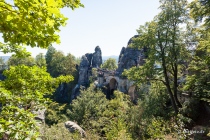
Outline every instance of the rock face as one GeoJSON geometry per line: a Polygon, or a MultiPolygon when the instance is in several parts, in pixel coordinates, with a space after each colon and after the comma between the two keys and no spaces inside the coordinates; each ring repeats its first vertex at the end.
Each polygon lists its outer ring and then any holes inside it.
{"type": "Polygon", "coordinates": [[[78,84],[80,85],[87,86],[89,82],[88,75],[89,77],[90,62],[89,62],[87,57],[86,56],[85,54],[84,56],[82,56],[81,62],[79,68],[79,75],[78,84]]]}
{"type": "MultiPolygon", "coordinates": [[[[130,47],[130,44],[134,43],[133,42],[133,38],[135,38],[139,36],[137,35],[133,37],[128,41],[127,47],[123,47],[119,55],[118,68],[116,71],[113,72],[109,71],[106,77],[106,71],[105,73],[102,69],[101,72],[102,73],[100,76],[100,71],[99,69],[98,82],[97,84],[95,83],[96,86],[101,87],[106,86],[107,91],[106,89],[105,93],[108,95],[108,93],[112,94],[114,90],[118,89],[119,90],[125,93],[129,93],[134,99],[135,97],[134,93],[136,88],[132,85],[135,84],[131,81],[130,81],[125,77],[122,74],[125,69],[129,69],[134,66],[142,65],[145,63],[144,60],[146,57],[145,52],[147,51],[146,48],[140,49],[135,49],[130,47]],[[110,74],[110,73],[114,73],[115,74],[110,74]]],[[[75,99],[80,93],[79,92],[79,88],[80,90],[81,86],[88,87],[89,83],[89,78],[92,74],[92,68],[99,68],[102,62],[102,55],[101,50],[99,46],[97,46],[94,53],[88,53],[83,56],[82,55],[82,60],[79,67],[78,66],[79,72],[79,78],[78,83],[72,91],[71,100],[75,99]]]]}
{"type": "Polygon", "coordinates": [[[82,137],[86,137],[86,133],[79,125],[74,122],[70,121],[66,121],[68,122],[65,122],[65,127],[72,133],[76,131],[78,131],[81,135],[82,137]]]}
{"type": "Polygon", "coordinates": [[[132,38],[134,38],[138,37],[137,35],[135,36],[130,39],[126,48],[124,46],[122,49],[119,56],[118,67],[118,69],[116,71],[117,75],[121,77],[122,75],[122,71],[123,73],[124,69],[128,69],[134,66],[143,65],[144,63],[144,59],[146,58],[145,53],[146,49],[138,50],[139,49],[130,48],[129,46],[132,42],[132,38]]]}
{"type": "Polygon", "coordinates": [[[79,92],[79,88],[80,90],[81,86],[86,87],[88,87],[89,83],[90,83],[89,78],[92,74],[92,68],[96,68],[100,67],[100,66],[102,63],[102,55],[101,50],[99,46],[96,46],[95,51],[94,53],[86,53],[86,54],[82,56],[81,61],[81,62],[78,68],[79,70],[79,74],[78,83],[72,91],[71,100],[75,99],[80,93],[79,92]]]}
{"type": "Polygon", "coordinates": [[[93,54],[92,63],[92,67],[97,68],[99,68],[102,63],[102,55],[101,50],[99,46],[98,45],[95,49],[95,52],[93,54]]]}
{"type": "Polygon", "coordinates": [[[96,68],[100,67],[100,66],[102,63],[102,58],[101,54],[102,56],[101,50],[99,46],[96,46],[95,51],[94,53],[88,53],[82,56],[81,62],[79,68],[79,77],[78,84],[83,86],[87,87],[88,84],[89,86],[89,76],[91,76],[92,75],[91,70],[92,72],[92,68],[96,68]]]}

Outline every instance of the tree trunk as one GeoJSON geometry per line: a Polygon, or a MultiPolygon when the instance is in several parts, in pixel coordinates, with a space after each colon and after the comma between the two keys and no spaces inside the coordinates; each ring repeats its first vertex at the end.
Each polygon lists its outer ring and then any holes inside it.
{"type": "Polygon", "coordinates": [[[178,99],[177,95],[178,89],[177,91],[178,86],[177,79],[178,69],[177,68],[177,64],[175,64],[174,69],[174,98],[176,103],[179,108],[183,107],[182,106],[178,99]]]}
{"type": "Polygon", "coordinates": [[[164,76],[166,83],[167,90],[171,100],[172,105],[176,114],[178,114],[178,109],[176,105],[174,97],[171,89],[169,79],[167,73],[166,64],[165,63],[165,59],[163,55],[162,56],[162,64],[164,76]]]}

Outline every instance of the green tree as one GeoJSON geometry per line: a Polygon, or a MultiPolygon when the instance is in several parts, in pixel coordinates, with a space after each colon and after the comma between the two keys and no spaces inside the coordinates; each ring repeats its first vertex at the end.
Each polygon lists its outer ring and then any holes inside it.
{"type": "Polygon", "coordinates": [[[25,55],[27,50],[22,47],[25,45],[33,47],[47,48],[49,46],[53,43],[58,43],[60,42],[58,33],[61,26],[65,26],[67,19],[60,11],[62,9],[60,8],[69,7],[73,10],[76,8],[83,6],[80,2],[80,0],[33,0],[29,1],[21,0],[14,0],[10,2],[4,0],[0,2],[0,20],[1,18],[0,27],[0,33],[4,34],[2,35],[4,42],[0,42],[0,50],[6,53],[11,52],[15,52],[19,55],[25,55]]]}
{"type": "Polygon", "coordinates": [[[65,55],[65,58],[63,62],[62,63],[62,64],[64,67],[62,71],[63,74],[65,75],[69,74],[74,75],[76,75],[76,65],[77,61],[76,63],[76,57],[69,53],[68,53],[66,57],[65,55]]]}
{"type": "MultiPolygon", "coordinates": [[[[29,54],[23,46],[46,48],[53,43],[60,43],[58,32],[60,31],[60,27],[66,25],[67,18],[60,12],[61,8],[70,7],[72,10],[79,7],[83,6],[80,2],[80,0],[32,0],[28,1],[22,0],[14,0],[12,1],[0,0],[0,32],[3,38],[3,42],[0,42],[0,50],[5,53],[11,52],[16,54],[16,56],[22,56],[27,57],[29,54]]],[[[53,92],[56,87],[61,83],[73,80],[73,76],[61,76],[55,79],[48,74],[44,68],[42,69],[35,66],[31,67],[19,65],[15,67],[10,66],[10,69],[5,71],[4,74],[7,77],[5,81],[0,81],[0,102],[3,106],[0,115],[1,115],[0,122],[0,138],[4,135],[9,135],[9,139],[30,139],[35,139],[37,133],[34,118],[34,114],[30,112],[32,109],[30,103],[35,105],[43,103],[45,100],[44,95],[53,92]]],[[[15,65],[20,63],[16,61],[14,65],[15,65]]]]}
{"type": "Polygon", "coordinates": [[[14,66],[21,65],[31,66],[35,65],[35,59],[31,56],[20,57],[16,55],[12,55],[9,59],[8,61],[8,65],[10,66],[14,66]]]}
{"type": "Polygon", "coordinates": [[[44,56],[43,53],[40,53],[36,56],[35,61],[36,65],[40,67],[46,67],[46,61],[44,56]]]}
{"type": "Polygon", "coordinates": [[[79,65],[81,61],[81,57],[76,57],[76,64],[79,65]]]}
{"type": "Polygon", "coordinates": [[[84,128],[87,129],[92,130],[94,129],[100,133],[101,133],[102,130],[98,128],[100,128],[104,126],[104,124],[98,120],[103,116],[103,113],[106,109],[108,104],[108,100],[107,100],[105,95],[100,91],[95,91],[92,85],[91,87],[86,90],[82,91],[81,92],[80,96],[77,97],[77,99],[72,101],[71,108],[67,110],[67,115],[70,119],[71,120],[75,121],[84,128]]]}
{"type": "Polygon", "coordinates": [[[197,26],[197,39],[197,43],[195,46],[190,64],[189,65],[189,70],[188,68],[189,73],[187,77],[186,82],[184,85],[184,89],[192,95],[199,98],[200,99],[205,101],[210,102],[210,78],[209,80],[210,72],[210,44],[210,31],[209,27],[210,23],[210,17],[209,19],[210,11],[209,12],[210,1],[208,0],[201,0],[203,1],[194,0],[190,5],[191,10],[191,14],[195,21],[198,21],[204,19],[203,25],[201,22],[200,26],[197,26]]]}
{"type": "Polygon", "coordinates": [[[108,59],[102,64],[101,68],[107,69],[110,70],[115,70],[117,68],[117,64],[115,59],[114,58],[110,58],[108,59]]]}
{"type": "Polygon", "coordinates": [[[49,73],[54,77],[56,77],[62,74],[64,73],[62,73],[65,66],[64,64],[63,66],[63,62],[65,59],[65,54],[64,56],[63,52],[59,51],[56,51],[53,55],[50,64],[49,64],[52,69],[50,69],[49,73]]]}
{"type": "Polygon", "coordinates": [[[32,113],[32,111],[36,110],[38,106],[44,106],[47,100],[48,99],[43,97],[50,94],[55,91],[55,89],[60,83],[64,82],[68,82],[73,80],[73,76],[61,76],[57,78],[52,78],[46,71],[46,69],[40,68],[36,66],[30,67],[22,65],[19,65],[15,67],[11,66],[9,70],[4,71],[3,75],[4,74],[7,78],[3,81],[0,82],[0,102],[2,105],[2,109],[0,115],[1,115],[0,122],[0,137],[3,137],[3,135],[8,135],[9,139],[24,139],[28,138],[30,139],[34,139],[38,136],[38,132],[35,119],[34,121],[35,114],[32,113]]]}
{"type": "Polygon", "coordinates": [[[142,49],[146,46],[147,50],[146,54],[147,56],[146,63],[142,66],[132,68],[125,73],[129,78],[134,80],[138,83],[156,81],[162,82],[165,86],[170,97],[174,110],[177,115],[178,111],[178,107],[182,107],[177,97],[178,91],[178,80],[183,76],[181,69],[184,65],[183,63],[188,53],[183,35],[184,32],[180,25],[184,25],[186,20],[187,20],[188,16],[186,8],[187,4],[185,0],[176,1],[176,0],[169,1],[167,0],[160,0],[161,6],[160,5],[161,12],[156,16],[152,22],[149,22],[139,28],[138,32],[140,37],[134,39],[134,44],[131,45],[131,47],[136,47],[142,49]]]}
{"type": "Polygon", "coordinates": [[[45,56],[47,66],[47,70],[50,74],[50,72],[53,68],[52,66],[51,68],[50,62],[51,64],[52,58],[55,52],[56,53],[57,52],[55,48],[53,46],[49,46],[47,52],[45,56]]]}
{"type": "Polygon", "coordinates": [[[204,24],[207,28],[210,24],[210,13],[209,9],[210,5],[210,0],[193,0],[189,5],[191,12],[190,10],[190,14],[194,19],[194,20],[198,22],[198,21],[202,21],[204,18],[204,24]]]}
{"type": "Polygon", "coordinates": [[[50,73],[53,77],[56,77],[60,75],[66,75],[70,74],[74,76],[76,76],[77,72],[76,74],[76,59],[72,54],[68,53],[66,57],[63,52],[59,51],[57,51],[53,48],[50,48],[50,52],[49,49],[46,56],[47,65],[49,74],[50,73]]]}

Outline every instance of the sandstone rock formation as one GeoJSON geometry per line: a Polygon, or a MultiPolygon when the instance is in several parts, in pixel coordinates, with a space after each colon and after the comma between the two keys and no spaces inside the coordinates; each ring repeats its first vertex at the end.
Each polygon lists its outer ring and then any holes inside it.
{"type": "Polygon", "coordinates": [[[129,69],[134,66],[140,66],[144,64],[145,63],[146,53],[146,48],[140,49],[135,49],[130,47],[130,44],[134,42],[133,41],[132,39],[138,37],[138,35],[137,35],[133,37],[128,41],[127,47],[123,47],[121,50],[119,57],[118,66],[117,70],[115,72],[109,71],[100,70],[101,73],[104,73],[100,76],[99,74],[98,78],[98,82],[97,86],[100,87],[106,87],[106,92],[105,90],[106,96],[109,100],[113,94],[114,90],[118,90],[131,96],[131,100],[136,100],[137,96],[135,93],[136,92],[136,88],[133,81],[128,80],[125,76],[122,75],[122,74],[125,69],[129,69]]]}
{"type": "Polygon", "coordinates": [[[89,82],[88,76],[89,77],[90,62],[89,62],[87,57],[86,56],[85,54],[84,56],[82,56],[81,62],[79,68],[79,75],[78,84],[80,85],[87,86],[89,82]]]}
{"type": "Polygon", "coordinates": [[[116,73],[120,76],[122,76],[122,72],[126,69],[128,69],[134,66],[143,65],[144,63],[144,59],[146,58],[145,53],[146,49],[140,49],[142,50],[132,48],[128,46],[132,43],[132,39],[138,37],[138,35],[137,35],[133,37],[128,41],[128,44],[126,48],[124,46],[121,50],[119,57],[118,66],[118,70],[117,68],[116,73]]]}
{"type": "Polygon", "coordinates": [[[127,47],[123,47],[121,51],[119,56],[118,67],[116,71],[109,71],[107,72],[103,70],[99,69],[99,68],[102,63],[102,55],[101,50],[99,46],[96,47],[94,53],[88,53],[83,56],[82,55],[82,60],[79,67],[79,78],[78,83],[75,87],[72,92],[71,100],[75,99],[79,94],[79,90],[81,86],[87,87],[89,84],[89,78],[92,74],[92,68],[98,68],[98,80],[99,81],[95,82],[96,87],[107,87],[104,89],[108,89],[105,91],[108,99],[109,97],[110,99],[110,95],[112,95],[114,90],[119,90],[122,92],[132,95],[134,99],[135,97],[134,93],[135,91],[134,82],[130,81],[125,77],[122,74],[125,69],[129,69],[134,66],[142,65],[145,63],[144,60],[146,58],[145,51],[146,53],[146,48],[142,49],[135,49],[130,47],[130,44],[134,43],[133,42],[133,38],[135,38],[139,36],[137,35],[133,37],[128,41],[127,47]],[[132,87],[132,89],[129,88],[132,87]]]}
{"type": "Polygon", "coordinates": [[[82,137],[86,137],[86,133],[79,125],[74,122],[70,121],[66,121],[68,122],[65,122],[65,127],[72,133],[76,131],[78,131],[81,135],[82,137]]]}
{"type": "Polygon", "coordinates": [[[81,86],[86,87],[88,87],[90,80],[89,82],[89,78],[92,74],[92,68],[96,68],[100,67],[100,66],[102,63],[102,55],[101,50],[99,46],[96,46],[95,51],[94,53],[86,53],[86,54],[82,56],[80,64],[78,68],[79,72],[79,76],[78,83],[72,91],[71,98],[71,100],[75,99],[79,94],[79,89],[80,91],[81,86]]]}
{"type": "Polygon", "coordinates": [[[97,68],[99,68],[102,63],[102,55],[101,50],[99,46],[98,45],[95,49],[95,52],[93,54],[92,63],[92,67],[97,68]]]}

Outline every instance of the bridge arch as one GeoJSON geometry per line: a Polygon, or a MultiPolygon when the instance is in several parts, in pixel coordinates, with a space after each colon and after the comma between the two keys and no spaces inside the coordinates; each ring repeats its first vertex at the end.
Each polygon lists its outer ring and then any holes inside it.
{"type": "Polygon", "coordinates": [[[111,99],[112,94],[113,96],[114,90],[117,90],[118,85],[118,80],[117,82],[116,78],[112,77],[109,82],[106,96],[108,98],[106,99],[111,99]]]}

